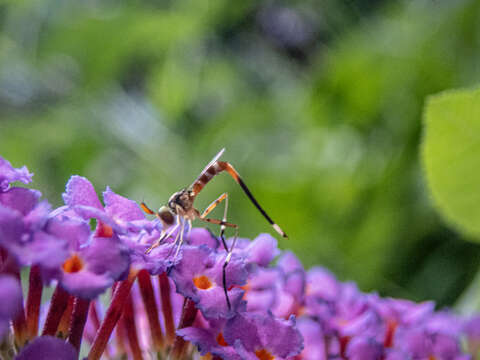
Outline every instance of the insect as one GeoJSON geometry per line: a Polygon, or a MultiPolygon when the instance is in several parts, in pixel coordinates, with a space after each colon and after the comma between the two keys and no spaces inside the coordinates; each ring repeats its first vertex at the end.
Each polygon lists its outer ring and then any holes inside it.
{"type": "Polygon", "coordinates": [[[214,157],[190,186],[182,189],[172,195],[168,201],[167,206],[163,206],[156,212],[152,211],[143,201],[141,204],[142,209],[147,213],[156,216],[168,230],[163,232],[159,239],[145,252],[148,253],[158,246],[178,229],[179,230],[174,241],[174,246],[176,245],[175,259],[184,241],[185,222],[188,222],[190,230],[192,221],[196,219],[213,224],[220,225],[220,236],[223,246],[227,252],[227,256],[223,268],[223,286],[229,310],[231,306],[228,296],[226,284],[226,275],[225,270],[231,258],[233,250],[235,246],[238,235],[238,225],[227,222],[228,198],[228,193],[224,193],[215,200],[201,213],[194,207],[194,202],[196,197],[210,180],[221,172],[226,171],[240,186],[250,200],[263,216],[283,238],[287,238],[286,234],[271,218],[260,205],[243,181],[238,173],[230,163],[219,160],[225,150],[223,147],[214,157]],[[208,218],[207,215],[224,200],[225,202],[224,215],[222,220],[218,219],[208,218]],[[224,237],[226,227],[234,228],[235,232],[234,238],[230,248],[228,247],[224,237]]]}

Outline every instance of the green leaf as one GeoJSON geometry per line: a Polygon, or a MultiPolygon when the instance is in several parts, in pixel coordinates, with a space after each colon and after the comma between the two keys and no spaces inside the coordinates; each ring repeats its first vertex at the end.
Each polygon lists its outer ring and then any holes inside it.
{"type": "Polygon", "coordinates": [[[424,120],[426,128],[422,155],[428,183],[435,204],[442,215],[452,224],[467,235],[480,242],[480,89],[474,90],[458,90],[445,92],[428,98],[424,115],[424,120]]]}

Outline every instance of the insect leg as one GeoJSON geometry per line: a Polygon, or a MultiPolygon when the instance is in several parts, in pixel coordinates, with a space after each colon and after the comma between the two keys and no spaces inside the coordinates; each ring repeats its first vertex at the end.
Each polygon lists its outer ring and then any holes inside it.
{"type": "Polygon", "coordinates": [[[200,216],[202,220],[219,204],[223,201],[225,200],[225,204],[223,220],[221,221],[224,222],[220,224],[221,228],[220,236],[224,247],[227,252],[229,251],[228,246],[227,246],[225,241],[224,234],[226,226],[227,221],[226,221],[228,206],[228,193],[223,193],[223,194],[219,196],[216,200],[211,203],[200,216]]]}
{"type": "Polygon", "coordinates": [[[226,280],[226,269],[231,259],[233,252],[235,246],[237,241],[238,235],[238,226],[237,228],[236,226],[235,231],[234,239],[231,246],[230,251],[228,251],[225,261],[222,268],[222,279],[224,291],[226,298],[228,309],[231,310],[231,304],[228,296],[226,280]]]}
{"type": "Polygon", "coordinates": [[[140,205],[141,209],[146,213],[151,215],[155,215],[156,214],[153,210],[148,207],[146,203],[142,201],[140,205]]]}
{"type": "Polygon", "coordinates": [[[211,211],[213,211],[216,206],[228,197],[228,193],[224,193],[221,195],[208,206],[200,216],[201,218],[205,218],[211,211]]]}
{"type": "Polygon", "coordinates": [[[172,235],[177,228],[179,227],[180,223],[180,219],[181,218],[177,217],[177,224],[171,228],[171,230],[167,232],[163,230],[162,229],[162,233],[160,237],[151,247],[147,249],[145,253],[147,254],[149,253],[155,248],[162,244],[162,242],[172,235]]]}
{"type": "Polygon", "coordinates": [[[179,232],[180,239],[178,244],[176,250],[173,260],[173,262],[174,262],[179,252],[184,240],[184,239],[185,221],[182,221],[182,224],[180,228],[180,234],[179,232]]]}
{"type": "Polygon", "coordinates": [[[175,249],[180,237],[180,235],[184,228],[184,225],[183,218],[180,217],[180,215],[177,215],[177,229],[180,225],[180,229],[179,231],[176,235],[174,241],[170,250],[167,256],[167,258],[171,256],[173,249],[175,249]]]}
{"type": "MultiPolygon", "coordinates": [[[[226,281],[226,268],[231,258],[233,249],[234,249],[238,236],[238,225],[226,222],[225,220],[221,220],[215,219],[205,218],[199,217],[203,221],[220,225],[222,227],[231,227],[235,229],[235,234],[233,242],[229,250],[223,238],[223,231],[222,234],[222,241],[225,248],[227,252],[227,256],[222,269],[222,279],[224,291],[227,303],[228,309],[231,310],[231,303],[228,295],[228,291],[226,281]]],[[[226,210],[224,213],[224,219],[226,218],[226,210]]]]}

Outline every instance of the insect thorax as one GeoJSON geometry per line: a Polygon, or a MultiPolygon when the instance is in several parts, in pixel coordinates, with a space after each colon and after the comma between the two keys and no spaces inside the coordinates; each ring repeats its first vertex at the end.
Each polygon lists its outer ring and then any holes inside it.
{"type": "Polygon", "coordinates": [[[192,191],[188,189],[182,189],[171,196],[168,202],[168,206],[173,213],[177,215],[177,208],[180,208],[183,212],[187,212],[193,207],[193,203],[194,199],[192,191]]]}

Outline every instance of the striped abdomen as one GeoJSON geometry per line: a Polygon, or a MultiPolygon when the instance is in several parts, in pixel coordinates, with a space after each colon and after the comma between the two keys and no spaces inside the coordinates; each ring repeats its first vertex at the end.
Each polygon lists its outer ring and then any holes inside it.
{"type": "Polygon", "coordinates": [[[204,170],[194,182],[191,186],[193,191],[194,195],[197,195],[204,187],[213,177],[226,169],[225,162],[216,161],[213,163],[204,170]]]}

